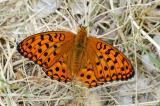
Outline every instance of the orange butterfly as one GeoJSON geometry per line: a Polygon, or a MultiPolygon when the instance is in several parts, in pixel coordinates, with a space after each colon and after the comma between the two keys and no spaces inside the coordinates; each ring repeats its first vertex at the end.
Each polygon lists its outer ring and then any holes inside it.
{"type": "Polygon", "coordinates": [[[77,34],[74,34],[70,32],[61,31],[57,31],[45,32],[33,35],[23,40],[18,46],[18,50],[21,54],[22,55],[28,58],[38,64],[44,68],[44,70],[49,77],[55,80],[66,82],[73,80],[80,81],[78,82],[82,82],[88,87],[95,87],[109,81],[122,80],[126,80],[132,77],[134,74],[133,68],[130,62],[124,55],[124,54],[109,44],[101,40],[94,37],[87,37],[87,32],[85,27],[81,26],[77,34]]]}

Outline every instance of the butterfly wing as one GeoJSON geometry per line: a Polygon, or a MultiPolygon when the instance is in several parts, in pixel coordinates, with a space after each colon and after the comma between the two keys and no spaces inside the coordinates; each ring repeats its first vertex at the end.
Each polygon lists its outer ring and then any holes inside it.
{"type": "Polygon", "coordinates": [[[104,82],[120,80],[126,80],[132,77],[134,74],[133,68],[130,62],[122,52],[105,42],[99,39],[92,37],[88,37],[87,42],[87,46],[86,46],[84,55],[82,59],[83,60],[80,71],[79,72],[77,75],[77,77],[79,81],[84,83],[89,87],[95,87],[104,83],[104,82]]]}
{"type": "Polygon", "coordinates": [[[44,70],[49,77],[54,80],[60,81],[67,82],[72,80],[72,75],[71,71],[72,72],[69,64],[70,64],[71,61],[68,60],[71,60],[71,56],[72,52],[70,52],[74,49],[70,50],[69,52],[65,53],[62,55],[60,57],[50,68],[46,69],[44,69],[44,70]]]}
{"type": "Polygon", "coordinates": [[[72,50],[71,48],[73,48],[72,45],[74,38],[74,34],[70,32],[58,31],[53,31],[51,32],[45,32],[33,35],[29,37],[28,37],[21,42],[20,42],[18,46],[18,50],[23,56],[28,58],[38,64],[44,68],[44,70],[48,76],[49,76],[53,79],[62,81],[66,81],[70,78],[68,66],[65,64],[69,64],[66,61],[66,59],[70,57],[69,54],[72,50]]]}

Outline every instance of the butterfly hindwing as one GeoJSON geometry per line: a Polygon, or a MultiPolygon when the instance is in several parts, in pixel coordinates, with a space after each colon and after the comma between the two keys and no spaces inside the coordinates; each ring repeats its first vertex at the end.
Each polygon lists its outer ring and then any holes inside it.
{"type": "Polygon", "coordinates": [[[59,59],[49,68],[48,69],[44,69],[45,72],[51,79],[59,81],[67,82],[71,80],[72,79],[72,75],[69,64],[67,60],[70,59],[70,55],[69,57],[71,51],[70,51],[66,54],[61,55],[59,59]]]}

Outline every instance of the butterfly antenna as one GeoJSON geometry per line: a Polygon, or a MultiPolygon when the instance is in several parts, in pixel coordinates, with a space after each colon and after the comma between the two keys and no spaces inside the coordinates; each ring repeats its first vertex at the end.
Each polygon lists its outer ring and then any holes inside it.
{"type": "MultiPolygon", "coordinates": [[[[73,14],[70,12],[69,8],[67,8],[67,10],[72,18],[73,18],[78,25],[79,25],[78,21],[74,18],[73,14]]],[[[80,24],[80,26],[81,26],[81,25],[80,24]]]]}
{"type": "MultiPolygon", "coordinates": [[[[80,27],[84,27],[82,23],[81,25],[75,18],[70,10],[72,9],[69,7],[69,4],[67,10],[68,11],[70,15],[73,19],[74,21],[75,19],[75,21],[79,26],[80,27]]],[[[87,27],[90,25],[88,24],[86,25],[84,26],[87,27]]],[[[67,4],[68,4],[68,3],[67,2],[67,4]]]]}

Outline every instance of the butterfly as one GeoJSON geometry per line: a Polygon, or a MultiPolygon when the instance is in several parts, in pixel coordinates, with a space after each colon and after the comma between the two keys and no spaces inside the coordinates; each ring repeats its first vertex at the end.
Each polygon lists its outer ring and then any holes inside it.
{"type": "Polygon", "coordinates": [[[39,65],[42,66],[44,71],[51,79],[61,81],[63,82],[76,81],[81,83],[87,87],[91,88],[94,87],[104,84],[106,82],[121,80],[127,80],[132,77],[133,77],[134,73],[134,71],[131,63],[123,53],[116,48],[104,41],[100,39],[91,36],[87,37],[87,32],[86,27],[82,26],[81,25],[77,34],[75,34],[71,32],[61,31],[56,31],[44,32],[33,35],[28,37],[21,42],[19,44],[17,48],[20,54],[27,58],[28,58],[39,65]]]}

